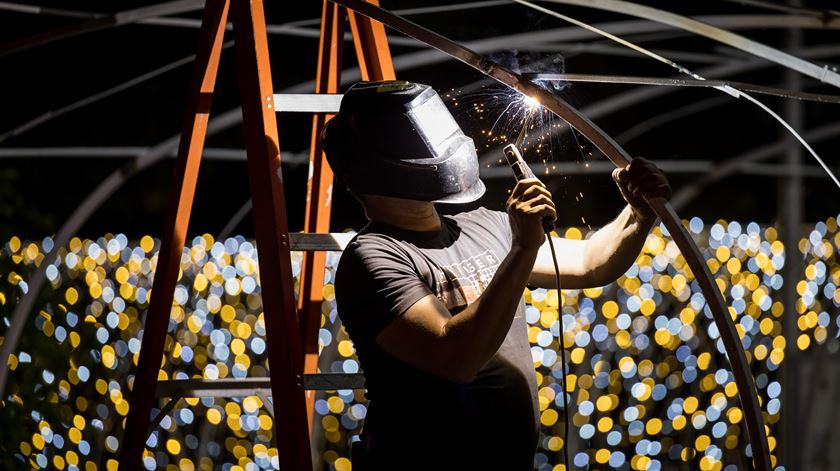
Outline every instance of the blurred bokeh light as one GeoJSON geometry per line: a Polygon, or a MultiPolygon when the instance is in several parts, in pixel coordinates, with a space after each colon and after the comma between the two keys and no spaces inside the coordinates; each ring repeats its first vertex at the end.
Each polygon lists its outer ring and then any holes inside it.
{"type": "MultiPolygon", "coordinates": [[[[570,402],[570,458],[578,468],[650,470],[669,469],[734,470],[748,468],[750,456],[737,389],[711,315],[683,256],[661,227],[655,227],[634,265],[617,282],[601,288],[562,291],[562,310],[556,289],[525,291],[528,331],[539,387],[542,431],[534,467],[541,471],[562,469],[564,404],[570,402]],[[563,392],[559,351],[561,342],[568,352],[568,385],[563,392]]],[[[52,240],[7,239],[0,252],[0,309],[6,330],[18,298],[28,290],[27,277],[43,262],[52,288],[42,294],[22,341],[10,362],[11,372],[0,420],[8,426],[2,432],[2,468],[114,469],[136,362],[157,259],[158,241],[147,236],[135,241],[111,233],[96,240],[73,239],[67,247],[54,247],[52,240]]],[[[762,412],[769,427],[771,453],[775,451],[782,390],[778,369],[791,349],[806,350],[827,343],[836,350],[840,328],[840,266],[835,254],[840,244],[836,217],[813,225],[793,251],[786,251],[775,229],[749,222],[685,220],[726,298],[756,379],[762,412]],[[782,330],[782,267],[791,260],[802,264],[801,278],[794,280],[798,292],[796,345],[787,345],[782,330]]],[[[263,377],[267,375],[265,326],[260,294],[257,251],[253,242],[239,236],[218,241],[206,234],[189,241],[181,257],[181,276],[175,295],[159,379],[263,377]]],[[[250,470],[279,468],[271,415],[258,395],[232,398],[188,398],[179,403],[149,439],[144,464],[148,468],[250,470]]],[[[358,438],[367,409],[363,391],[318,392],[315,408],[322,441],[316,445],[327,470],[351,470],[349,444],[358,438]]],[[[333,275],[341,254],[328,253],[320,338],[322,371],[360,373],[353,346],[341,327],[334,300],[333,275]]],[[[587,229],[569,228],[560,234],[575,239],[586,237],[587,229]]],[[[414,404],[405,401],[405,427],[412,427],[414,404]]],[[[301,253],[293,253],[293,273],[299,274],[301,253]]]]}

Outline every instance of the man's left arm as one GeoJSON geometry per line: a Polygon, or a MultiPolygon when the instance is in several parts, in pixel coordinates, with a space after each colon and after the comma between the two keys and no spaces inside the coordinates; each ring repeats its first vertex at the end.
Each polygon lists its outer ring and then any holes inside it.
{"type": "MultiPolygon", "coordinates": [[[[636,259],[656,218],[655,214],[645,201],[644,196],[670,198],[671,189],[662,171],[651,162],[637,157],[625,168],[615,170],[612,175],[622,195],[628,204],[614,220],[600,229],[587,240],[575,240],[553,237],[563,289],[579,289],[606,285],[621,277],[636,259]]],[[[556,288],[555,274],[550,249],[546,242],[540,249],[528,282],[536,287],[556,288]]]]}

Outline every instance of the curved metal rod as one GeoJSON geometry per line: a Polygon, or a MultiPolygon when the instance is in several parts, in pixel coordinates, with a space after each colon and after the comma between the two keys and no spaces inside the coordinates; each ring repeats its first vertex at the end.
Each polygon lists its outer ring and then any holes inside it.
{"type": "Polygon", "coordinates": [[[107,15],[100,13],[90,12],[74,10],[60,9],[8,2],[0,2],[0,10],[39,15],[54,16],[73,18],[94,19],[100,18],[107,15]]]}
{"type": "MultiPolygon", "coordinates": [[[[134,161],[115,171],[103,180],[79,205],[58,231],[54,239],[55,248],[67,246],[70,239],[101,204],[134,175],[163,159],[177,149],[180,138],[179,134],[164,141],[138,156],[134,161]]],[[[8,359],[17,346],[33,306],[46,280],[46,268],[56,262],[56,257],[49,257],[44,259],[29,279],[29,291],[23,295],[13,311],[10,325],[5,334],[4,342],[0,351],[0,374],[0,397],[4,391],[8,376],[8,359]]],[[[236,108],[218,116],[208,124],[207,136],[221,132],[241,122],[241,110],[236,108]]]]}
{"type": "Polygon", "coordinates": [[[732,3],[736,3],[745,6],[749,6],[787,13],[807,15],[813,16],[819,18],[823,21],[829,21],[833,17],[840,17],[840,11],[825,9],[821,10],[790,6],[759,0],[722,0],[732,3]]]}
{"type": "MultiPolygon", "coordinates": [[[[783,152],[790,144],[785,140],[781,140],[774,143],[755,148],[737,155],[721,163],[710,172],[697,181],[678,190],[671,199],[674,207],[681,210],[697,196],[708,185],[737,173],[742,166],[751,162],[761,161],[783,152]]],[[[836,136],[840,133],[840,122],[835,122],[806,131],[803,136],[810,141],[817,143],[836,136]]]]}
{"type": "Polygon", "coordinates": [[[91,32],[132,23],[138,22],[144,19],[202,9],[204,0],[173,0],[168,2],[122,11],[114,14],[83,22],[83,23],[55,29],[0,45],[0,57],[59,40],[77,36],[91,32]]]}
{"type": "MultiPolygon", "coordinates": [[[[479,52],[487,52],[505,46],[526,47],[531,44],[561,38],[565,40],[576,40],[590,38],[595,34],[575,28],[558,28],[543,31],[512,34],[468,43],[471,48],[479,52]]],[[[87,105],[121,90],[116,88],[134,85],[139,82],[129,81],[112,89],[103,91],[55,111],[47,112],[32,120],[0,136],[0,142],[12,136],[29,130],[59,115],[87,105]]],[[[773,28],[791,26],[780,22],[775,17],[722,15],[705,17],[707,21],[735,29],[760,27],[773,28]]],[[[619,34],[629,34],[664,31],[662,25],[647,22],[631,21],[621,21],[597,25],[600,28],[604,28],[619,34]]],[[[395,66],[402,69],[431,64],[442,61],[444,57],[426,50],[419,53],[407,54],[394,57],[395,66]]],[[[284,28],[294,23],[280,25],[268,26],[268,33],[299,34],[284,28]]],[[[794,23],[800,27],[820,27],[807,21],[794,23]]],[[[167,68],[181,61],[177,61],[147,74],[163,73],[167,68]]],[[[139,21],[142,23],[149,23],[157,20],[154,18],[139,21]]],[[[390,42],[407,38],[389,38],[390,42]]],[[[581,45],[584,50],[591,45],[581,45]]],[[[145,80],[139,77],[133,80],[145,80]]],[[[154,75],[144,77],[147,79],[154,75]]],[[[314,30],[316,37],[318,32],[314,30]]]]}
{"type": "MultiPolygon", "coordinates": [[[[672,26],[679,29],[686,30],[763,58],[840,88],[840,75],[831,70],[827,66],[821,67],[792,55],[745,37],[694,19],[646,6],[620,0],[540,0],[551,3],[566,4],[598,9],[642,18],[672,26]]],[[[827,22],[840,24],[840,18],[835,18],[827,22]]]]}
{"type": "MultiPolygon", "coordinates": [[[[717,326],[735,377],[736,384],[745,414],[745,420],[753,454],[753,461],[757,470],[768,471],[772,469],[766,433],[755,386],[741,341],[722,295],[709,270],[701,253],[669,203],[661,198],[646,198],[647,202],[660,218],[680,250],[699,284],[717,326]]],[[[626,167],[632,158],[608,135],[564,101],[530,81],[505,68],[492,63],[476,53],[433,32],[371,4],[358,0],[333,0],[333,1],[434,47],[507,86],[537,100],[543,106],[565,120],[587,138],[618,167],[626,167]]]]}
{"type": "Polygon", "coordinates": [[[220,232],[216,240],[226,240],[233,231],[251,210],[253,206],[252,199],[249,197],[245,203],[241,206],[226,224],[220,232]]]}
{"type": "Polygon", "coordinates": [[[840,104],[840,96],[834,95],[810,93],[735,81],[721,80],[706,80],[633,76],[586,74],[540,73],[526,74],[522,73],[523,77],[532,80],[568,82],[602,83],[646,85],[680,87],[715,88],[730,87],[740,91],[751,92],[785,98],[790,98],[815,102],[840,104]]]}
{"type": "MultiPolygon", "coordinates": [[[[82,23],[55,29],[0,45],[0,57],[56,41],[131,23],[137,23],[168,26],[200,27],[201,20],[188,18],[160,18],[164,16],[199,10],[204,6],[203,0],[176,0],[168,2],[124,11],[113,14],[94,13],[41,7],[0,1],[0,10],[67,17],[82,18],[89,20],[82,23]]],[[[499,6],[510,3],[502,0],[488,0],[479,2],[408,9],[402,10],[404,14],[423,14],[499,6]]],[[[278,25],[267,25],[267,32],[306,36],[315,38],[319,37],[320,32],[297,27],[312,22],[319,23],[321,18],[313,19],[278,25]]],[[[400,44],[410,46],[411,43],[400,44]]]]}
{"type": "MultiPolygon", "coordinates": [[[[11,42],[0,44],[0,57],[41,45],[113,27],[132,23],[171,26],[199,27],[200,22],[185,18],[160,18],[160,16],[186,12],[200,9],[203,3],[197,3],[187,0],[182,5],[180,1],[164,3],[118,13],[114,15],[99,17],[92,13],[94,20],[49,31],[11,42]]],[[[840,22],[826,22],[809,15],[790,16],[749,14],[751,15],[699,15],[697,19],[720,28],[737,29],[772,28],[840,29],[840,22]]],[[[317,38],[320,32],[296,27],[309,23],[312,19],[278,25],[267,25],[267,32],[271,34],[283,34],[317,38]]],[[[616,28],[607,28],[616,34],[622,34],[621,28],[637,28],[637,32],[654,31],[664,31],[661,25],[645,21],[641,22],[618,21],[610,24],[616,28]]],[[[403,38],[390,38],[388,42],[398,42],[402,45],[412,45],[407,41],[399,41],[403,38]]],[[[530,36],[536,37],[555,30],[546,30],[538,32],[531,32],[530,36]]],[[[17,12],[32,12],[33,8],[14,8],[17,12]]],[[[9,7],[20,5],[5,3],[9,7]]],[[[475,4],[493,3],[489,1],[475,4]]],[[[472,49],[480,50],[479,46],[472,49]]]]}
{"type": "MultiPolygon", "coordinates": [[[[0,134],[0,143],[12,137],[19,135],[51,120],[67,113],[91,104],[149,80],[184,65],[191,63],[195,58],[195,54],[174,61],[138,76],[120,84],[89,96],[57,109],[48,111],[6,132],[0,134]]],[[[228,41],[222,45],[222,49],[230,48],[234,41],[228,41]]]]}
{"type": "MultiPolygon", "coordinates": [[[[118,85],[94,94],[55,110],[50,110],[0,135],[0,143],[12,137],[19,135],[62,115],[89,105],[158,76],[169,71],[193,61],[195,56],[191,55],[177,60],[118,85]]],[[[229,48],[233,42],[228,41],[223,45],[223,49],[229,48]]],[[[196,27],[200,27],[200,20],[187,20],[196,22],[196,27]]],[[[408,42],[412,44],[418,44],[411,38],[408,42]]],[[[285,28],[287,25],[277,25],[276,28],[285,28]]],[[[318,30],[313,30],[316,36],[320,34],[318,30]]],[[[478,3],[494,4],[494,1],[478,3]]],[[[389,40],[394,43],[395,37],[389,40]]],[[[609,52],[602,50],[598,52],[604,53],[609,52]]],[[[0,10],[4,4],[0,2],[0,10]]],[[[268,25],[269,33],[272,26],[268,25]]],[[[448,7],[454,7],[459,5],[451,5],[448,7]]],[[[152,20],[143,20],[147,23],[152,20]]],[[[29,7],[35,9],[40,7],[29,7]]]]}

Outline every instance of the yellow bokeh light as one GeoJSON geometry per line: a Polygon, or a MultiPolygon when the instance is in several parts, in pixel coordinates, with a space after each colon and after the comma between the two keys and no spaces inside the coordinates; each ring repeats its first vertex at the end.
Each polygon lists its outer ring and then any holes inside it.
{"type": "Polygon", "coordinates": [[[179,454],[181,450],[181,443],[174,439],[168,439],[166,442],[166,448],[169,453],[175,455],[179,454]]]}
{"type": "Polygon", "coordinates": [[[554,409],[546,409],[541,413],[540,418],[542,425],[549,427],[555,424],[558,420],[559,416],[558,412],[554,409]]]}

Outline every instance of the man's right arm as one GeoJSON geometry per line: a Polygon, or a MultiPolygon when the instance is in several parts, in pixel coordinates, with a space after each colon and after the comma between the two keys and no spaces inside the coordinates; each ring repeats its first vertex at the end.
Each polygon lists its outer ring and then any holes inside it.
{"type": "Polygon", "coordinates": [[[549,194],[537,179],[519,181],[508,200],[508,211],[513,238],[511,249],[498,268],[492,280],[479,298],[456,316],[452,316],[441,302],[433,295],[427,295],[413,304],[400,316],[388,324],[376,337],[377,343],[392,355],[417,368],[454,382],[469,382],[483,365],[498,351],[509,329],[544,236],[541,221],[544,216],[554,218],[556,213],[549,194]]]}

